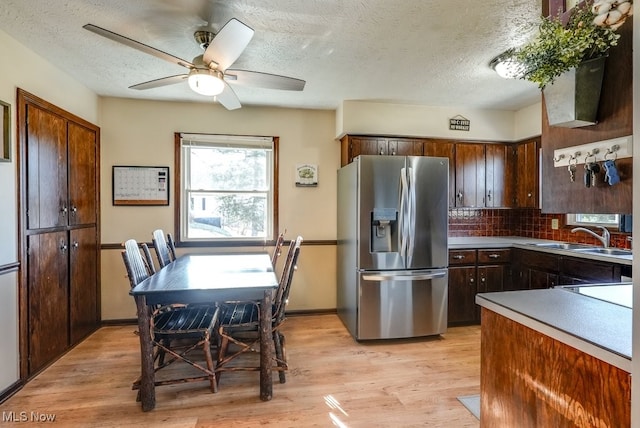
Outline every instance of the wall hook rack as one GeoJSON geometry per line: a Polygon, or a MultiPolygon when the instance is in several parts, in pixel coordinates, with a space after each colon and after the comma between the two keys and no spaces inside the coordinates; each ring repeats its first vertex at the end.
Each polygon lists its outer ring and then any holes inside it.
{"type": "Polygon", "coordinates": [[[559,149],[554,150],[553,162],[555,167],[566,167],[571,164],[572,165],[583,164],[588,162],[598,162],[606,160],[613,154],[615,159],[633,157],[632,135],[618,138],[559,149]],[[579,158],[583,153],[586,153],[586,157],[579,158]]]}

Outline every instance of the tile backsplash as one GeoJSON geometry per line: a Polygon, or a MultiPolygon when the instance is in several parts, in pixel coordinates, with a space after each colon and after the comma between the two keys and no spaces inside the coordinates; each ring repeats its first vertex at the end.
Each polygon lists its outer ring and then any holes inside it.
{"type": "MultiPolygon", "coordinates": [[[[518,236],[599,245],[599,241],[585,233],[571,233],[572,226],[565,226],[565,214],[542,214],[539,209],[449,209],[449,236],[461,237],[468,236],[518,236]],[[559,224],[559,229],[552,229],[552,222],[555,218],[559,224]]],[[[631,243],[627,238],[630,234],[611,231],[611,246],[619,248],[630,248],[631,243]]]]}

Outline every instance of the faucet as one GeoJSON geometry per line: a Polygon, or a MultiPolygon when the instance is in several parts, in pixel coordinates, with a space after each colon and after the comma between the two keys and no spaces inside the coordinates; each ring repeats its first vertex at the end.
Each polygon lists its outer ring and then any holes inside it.
{"type": "Polygon", "coordinates": [[[578,227],[571,230],[572,234],[578,231],[582,231],[591,235],[598,239],[602,244],[604,248],[608,248],[610,244],[610,233],[605,227],[601,226],[595,226],[603,230],[602,237],[593,231],[582,227],[578,227]]]}

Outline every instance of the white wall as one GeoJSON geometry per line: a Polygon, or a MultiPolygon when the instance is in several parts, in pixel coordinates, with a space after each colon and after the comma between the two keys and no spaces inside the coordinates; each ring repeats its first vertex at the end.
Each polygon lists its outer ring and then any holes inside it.
{"type": "MultiPolygon", "coordinates": [[[[335,112],[327,110],[312,110],[267,108],[246,106],[239,110],[229,111],[214,103],[191,103],[148,101],[113,98],[104,98],[100,100],[101,146],[101,211],[103,244],[118,244],[130,238],[149,243],[153,229],[174,230],[174,132],[182,132],[279,136],[279,227],[287,229],[287,239],[300,235],[307,241],[317,241],[336,240],[336,172],[340,165],[340,146],[333,138],[335,127],[335,112]],[[125,207],[112,205],[112,165],[144,165],[169,166],[171,173],[170,206],[158,207],[125,207]],[[295,165],[299,163],[310,163],[319,165],[319,186],[310,188],[296,187],[294,183],[295,165]]],[[[304,246],[300,258],[300,265],[290,297],[289,309],[335,309],[335,248],[327,245],[304,246]]],[[[103,250],[102,255],[102,319],[132,318],[135,314],[133,300],[129,295],[119,250],[103,250]]]]}
{"type": "MultiPolygon", "coordinates": [[[[12,159],[10,163],[0,162],[0,199],[3,203],[0,218],[0,266],[18,262],[17,219],[18,213],[16,179],[17,168],[16,143],[16,88],[21,88],[95,124],[98,116],[98,97],[85,87],[74,81],[71,77],[57,69],[0,30],[0,77],[0,100],[11,104],[11,135],[12,159]]],[[[3,344],[0,349],[0,392],[19,380],[18,325],[18,276],[16,272],[0,274],[0,323],[3,327],[3,344]]]]}
{"type": "Polygon", "coordinates": [[[518,112],[497,110],[442,107],[381,103],[362,101],[344,101],[336,112],[336,137],[339,138],[346,134],[361,135],[383,135],[417,137],[428,137],[493,141],[514,141],[541,133],[540,113],[535,114],[536,106],[528,107],[518,112]],[[457,131],[449,129],[449,119],[461,116],[471,121],[470,131],[457,131]]]}

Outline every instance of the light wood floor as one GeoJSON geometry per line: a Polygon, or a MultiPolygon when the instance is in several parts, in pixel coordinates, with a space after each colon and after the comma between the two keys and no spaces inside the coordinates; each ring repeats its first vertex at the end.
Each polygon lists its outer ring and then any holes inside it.
{"type": "MultiPolygon", "coordinates": [[[[273,401],[261,402],[258,395],[258,372],[224,373],[217,395],[211,393],[206,382],[156,388],[157,406],[152,412],[143,413],[130,384],[139,373],[139,343],[133,326],[103,327],[30,382],[19,392],[0,406],[0,426],[11,426],[7,419],[11,411],[18,418],[24,414],[30,421],[33,413],[55,416],[55,424],[41,424],[71,427],[165,427],[329,427],[335,425],[343,427],[479,427],[479,422],[455,397],[479,393],[480,378],[480,328],[476,326],[452,328],[443,336],[436,338],[355,343],[336,315],[291,316],[284,325],[290,366],[286,384],[280,384],[274,375],[273,401]]],[[[14,426],[34,426],[15,422],[14,426]]]]}

